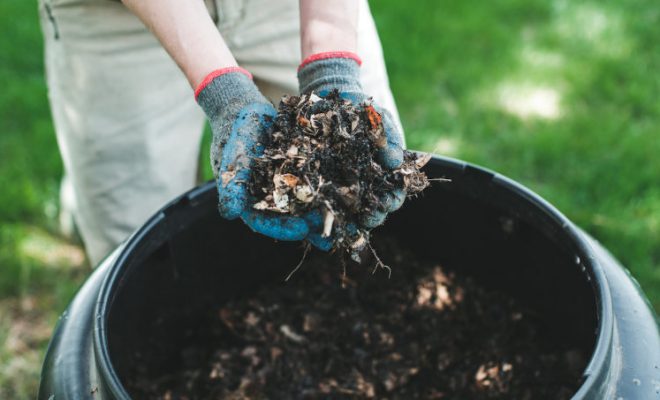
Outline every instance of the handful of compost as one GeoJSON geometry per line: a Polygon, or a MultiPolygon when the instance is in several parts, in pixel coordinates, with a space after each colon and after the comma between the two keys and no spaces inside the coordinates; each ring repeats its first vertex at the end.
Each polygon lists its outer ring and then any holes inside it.
{"type": "Polygon", "coordinates": [[[390,171],[377,162],[378,151],[388,145],[381,116],[368,101],[357,105],[345,99],[335,89],[322,98],[313,93],[299,96],[285,96],[281,99],[272,130],[263,139],[264,152],[253,160],[248,190],[253,200],[252,208],[260,212],[318,218],[322,226],[321,237],[330,239],[333,249],[345,250],[358,262],[360,253],[369,243],[369,230],[384,221],[374,221],[374,215],[384,215],[383,210],[391,211],[401,206],[406,197],[419,193],[429,185],[428,177],[419,169],[431,158],[406,151],[402,165],[390,171]]]}

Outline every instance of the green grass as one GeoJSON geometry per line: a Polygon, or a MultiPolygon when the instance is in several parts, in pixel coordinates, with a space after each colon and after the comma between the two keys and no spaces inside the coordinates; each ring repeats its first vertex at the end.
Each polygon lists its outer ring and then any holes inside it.
{"type": "Polygon", "coordinates": [[[660,309],[660,98],[660,41],[660,8],[653,0],[609,1],[590,1],[502,0],[489,2],[432,0],[411,3],[393,0],[372,4],[385,52],[392,85],[406,131],[409,147],[448,155],[486,166],[523,183],[546,198],[570,218],[606,245],[637,277],[656,309],[660,309]],[[529,106],[538,98],[537,108],[529,106]]]}
{"type": "Polygon", "coordinates": [[[89,270],[84,267],[84,257],[79,247],[67,243],[55,235],[58,192],[58,181],[63,171],[50,118],[43,70],[41,33],[38,24],[36,2],[15,0],[0,2],[0,25],[4,28],[0,39],[0,134],[0,399],[34,399],[44,350],[57,316],[66,306],[89,270]]]}
{"type": "MultiPolygon", "coordinates": [[[[543,0],[450,1],[444,0],[414,1],[384,0],[371,2],[382,39],[393,88],[411,148],[433,151],[484,165],[520,181],[549,200],[574,221],[600,240],[632,271],[655,306],[660,309],[660,76],[660,9],[654,0],[547,1],[543,0]]],[[[0,41],[0,299],[0,398],[31,398],[36,389],[41,360],[54,322],[88,272],[79,248],[56,236],[57,191],[62,168],[51,123],[43,74],[42,43],[35,2],[19,0],[0,1],[0,24],[4,29],[0,41]]]]}

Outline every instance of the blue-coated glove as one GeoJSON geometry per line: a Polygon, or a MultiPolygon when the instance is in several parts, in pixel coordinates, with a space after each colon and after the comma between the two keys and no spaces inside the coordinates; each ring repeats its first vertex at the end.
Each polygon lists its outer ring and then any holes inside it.
{"type": "Polygon", "coordinates": [[[219,198],[219,210],[221,215],[228,219],[240,218],[254,231],[279,240],[293,241],[306,239],[321,250],[329,250],[332,246],[332,240],[321,236],[323,220],[319,212],[312,212],[303,217],[275,214],[271,212],[253,210],[247,187],[250,176],[250,170],[256,158],[264,153],[264,138],[270,133],[276,112],[273,106],[259,91],[248,72],[241,68],[229,68],[214,72],[205,79],[196,92],[197,100],[209,119],[213,135],[211,150],[211,162],[216,179],[219,198]]]}
{"type": "MultiPolygon", "coordinates": [[[[356,54],[347,52],[329,52],[312,55],[302,62],[298,70],[299,89],[301,93],[315,93],[322,97],[331,91],[337,89],[341,97],[351,101],[355,106],[369,100],[369,96],[365,94],[360,83],[360,59],[356,54]]],[[[387,140],[387,144],[377,153],[377,160],[383,168],[391,170],[399,167],[403,161],[403,135],[397,127],[390,113],[374,104],[377,112],[382,116],[383,125],[387,140]]],[[[363,228],[370,229],[382,224],[388,214],[400,208],[406,197],[406,191],[397,189],[381,198],[379,209],[373,210],[359,222],[363,228]]]]}

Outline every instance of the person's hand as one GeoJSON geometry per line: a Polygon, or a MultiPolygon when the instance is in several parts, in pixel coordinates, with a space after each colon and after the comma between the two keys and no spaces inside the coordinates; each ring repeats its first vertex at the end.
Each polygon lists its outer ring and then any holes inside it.
{"type": "MultiPolygon", "coordinates": [[[[305,59],[301,64],[298,70],[299,89],[301,93],[309,94],[313,92],[322,97],[326,96],[331,90],[338,90],[341,97],[351,101],[356,106],[369,100],[369,96],[363,92],[360,82],[360,68],[361,60],[356,54],[348,52],[327,52],[313,55],[305,59]]],[[[377,160],[383,168],[390,170],[398,168],[403,162],[403,137],[389,112],[374,105],[375,109],[381,116],[387,140],[387,144],[377,152],[377,160]]],[[[401,207],[406,197],[406,192],[402,190],[394,190],[380,199],[379,208],[372,210],[359,222],[364,228],[371,229],[383,223],[388,213],[392,212],[401,207]]]]}
{"type": "Polygon", "coordinates": [[[250,178],[250,171],[255,158],[263,154],[265,138],[271,131],[276,112],[273,106],[259,91],[246,70],[236,67],[219,70],[211,74],[201,83],[196,91],[197,100],[209,119],[213,135],[211,150],[211,162],[216,179],[219,198],[219,211],[222,216],[228,219],[240,218],[253,230],[278,240],[293,241],[307,239],[310,243],[323,250],[329,250],[332,246],[331,239],[322,237],[322,219],[319,212],[312,212],[302,217],[279,215],[270,212],[254,210],[247,186],[250,178]]]}

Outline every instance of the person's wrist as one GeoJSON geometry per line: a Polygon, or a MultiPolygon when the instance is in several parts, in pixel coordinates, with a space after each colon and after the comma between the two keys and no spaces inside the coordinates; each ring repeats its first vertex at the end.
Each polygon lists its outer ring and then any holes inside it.
{"type": "Polygon", "coordinates": [[[305,58],[298,67],[299,88],[301,93],[320,92],[326,90],[337,89],[342,92],[360,92],[362,89],[360,83],[360,67],[362,62],[359,56],[355,52],[341,51],[328,51],[313,54],[305,58]]]}
{"type": "Polygon", "coordinates": [[[331,2],[324,0],[300,0],[300,12],[301,52],[304,59],[311,55],[323,52],[339,50],[357,52],[358,34],[358,25],[360,9],[359,1],[347,0],[331,2]]]}
{"type": "Polygon", "coordinates": [[[341,59],[351,60],[356,63],[358,67],[362,65],[362,60],[356,52],[350,51],[337,50],[328,51],[316,52],[309,55],[305,57],[299,65],[298,70],[300,70],[311,63],[324,60],[341,59]]]}
{"type": "Polygon", "coordinates": [[[257,87],[252,80],[252,76],[248,71],[243,68],[234,66],[218,69],[208,74],[202,81],[195,90],[195,97],[199,105],[210,119],[219,117],[231,109],[237,111],[245,105],[253,103],[268,103],[267,99],[262,95],[257,87]]]}
{"type": "Polygon", "coordinates": [[[239,73],[244,75],[251,80],[253,79],[252,74],[244,68],[237,66],[230,66],[227,67],[216,69],[206,75],[200,82],[196,87],[194,93],[195,99],[199,100],[198,99],[202,91],[203,91],[217,78],[224,75],[235,73],[239,73]]]}

